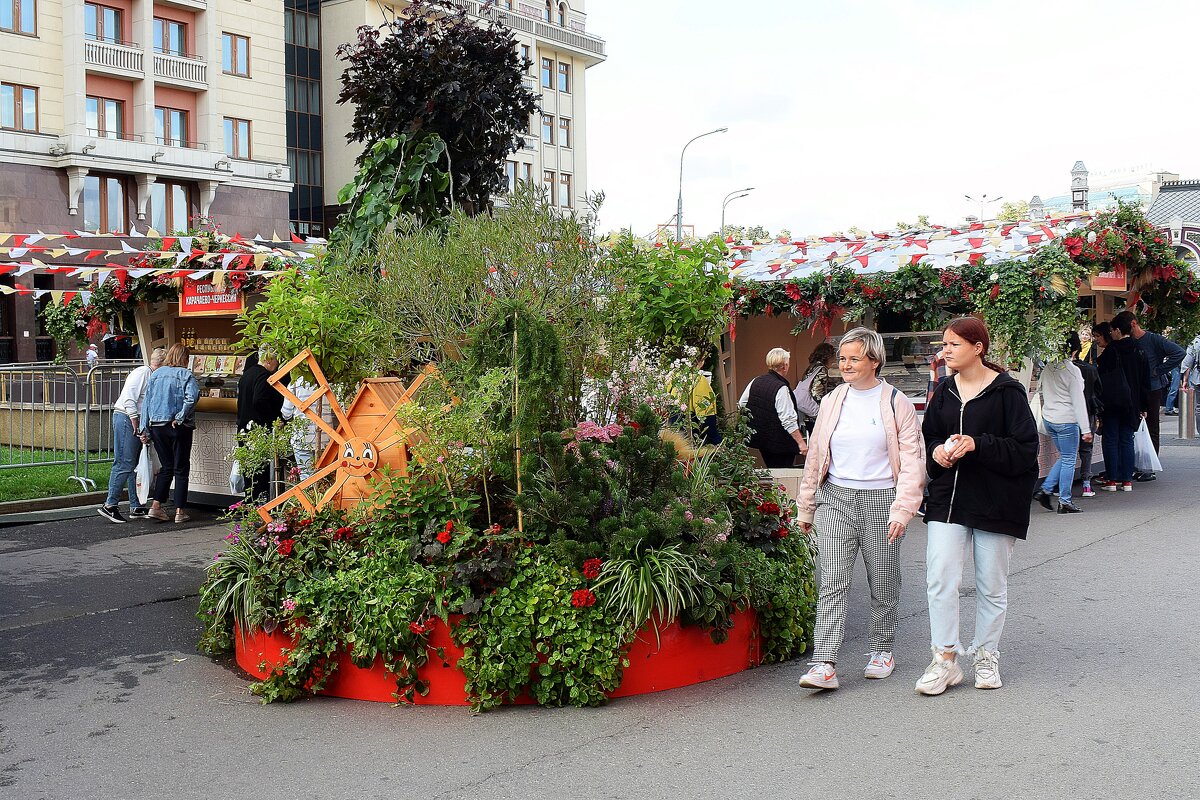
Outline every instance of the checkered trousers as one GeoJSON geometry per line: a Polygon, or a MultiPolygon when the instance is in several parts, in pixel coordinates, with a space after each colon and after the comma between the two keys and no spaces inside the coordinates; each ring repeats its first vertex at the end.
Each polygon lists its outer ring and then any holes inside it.
{"type": "Polygon", "coordinates": [[[887,538],[889,509],[896,496],[896,489],[852,489],[839,486],[826,479],[817,491],[814,525],[817,536],[821,574],[820,592],[815,631],[814,661],[837,662],[845,631],[847,595],[851,585],[853,569],[861,549],[871,595],[872,609],[869,631],[870,646],[873,651],[892,651],[897,623],[897,610],[901,584],[899,557],[900,540],[889,542],[887,538]]]}

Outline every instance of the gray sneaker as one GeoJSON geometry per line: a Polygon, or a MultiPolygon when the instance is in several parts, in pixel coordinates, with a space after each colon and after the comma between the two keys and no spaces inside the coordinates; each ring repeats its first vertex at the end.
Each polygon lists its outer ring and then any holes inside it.
{"type": "Polygon", "coordinates": [[[983,648],[978,648],[975,652],[974,664],[975,672],[975,687],[981,689],[997,689],[1003,686],[999,670],[999,651],[988,651],[983,648]]]}
{"type": "Polygon", "coordinates": [[[943,658],[939,654],[935,653],[931,663],[916,684],[916,693],[932,696],[941,694],[949,687],[959,684],[963,679],[963,672],[957,661],[943,658]]]}
{"type": "Polygon", "coordinates": [[[128,522],[121,514],[118,507],[102,506],[96,510],[98,514],[113,523],[118,523],[122,524],[128,522]]]}

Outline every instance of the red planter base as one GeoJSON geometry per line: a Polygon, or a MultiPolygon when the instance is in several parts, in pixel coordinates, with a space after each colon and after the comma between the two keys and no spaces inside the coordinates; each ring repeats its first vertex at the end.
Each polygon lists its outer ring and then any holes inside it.
{"type": "MultiPolygon", "coordinates": [[[[733,614],[734,625],[726,642],[716,646],[706,631],[694,626],[681,626],[677,622],[660,628],[661,646],[650,628],[643,628],[630,647],[628,654],[630,665],[624,672],[621,685],[609,697],[621,697],[673,689],[735,674],[761,662],[761,652],[757,616],[752,609],[733,614]]],[[[465,675],[456,667],[463,651],[453,642],[447,625],[437,624],[429,635],[430,659],[419,671],[419,677],[429,685],[428,695],[414,697],[417,705],[468,705],[465,675]],[[446,659],[445,665],[433,651],[443,648],[446,659]]],[[[383,702],[395,702],[396,680],[378,658],[371,668],[356,667],[346,653],[339,653],[337,669],[320,694],[345,698],[383,702]]],[[[283,650],[292,646],[292,640],[280,628],[269,634],[257,629],[244,638],[235,634],[236,661],[241,668],[257,679],[265,678],[271,669],[285,661],[283,650]]],[[[521,697],[517,703],[531,703],[527,697],[521,697]]]]}

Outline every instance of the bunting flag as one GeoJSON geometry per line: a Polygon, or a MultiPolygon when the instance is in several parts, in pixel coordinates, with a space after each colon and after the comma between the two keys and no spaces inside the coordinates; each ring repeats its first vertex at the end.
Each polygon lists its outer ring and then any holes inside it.
{"type": "Polygon", "coordinates": [[[973,223],[963,229],[932,226],[924,230],[874,232],[865,237],[850,239],[840,236],[809,237],[790,241],[729,242],[730,254],[726,260],[731,276],[750,281],[783,281],[807,276],[835,266],[849,265],[859,274],[889,273],[909,265],[923,263],[942,269],[998,260],[1026,260],[1037,249],[1087,225],[1093,214],[1083,213],[1041,221],[997,222],[973,223]],[[794,253],[803,257],[799,259],[790,257],[794,253]]]}

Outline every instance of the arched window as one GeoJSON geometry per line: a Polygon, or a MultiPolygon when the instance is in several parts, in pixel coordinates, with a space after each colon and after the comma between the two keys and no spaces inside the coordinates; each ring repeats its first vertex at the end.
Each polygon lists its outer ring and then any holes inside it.
{"type": "Polygon", "coordinates": [[[558,7],[558,25],[565,28],[567,24],[567,3],[560,3],[558,7]]]}
{"type": "Polygon", "coordinates": [[[544,19],[547,23],[551,22],[553,18],[552,13],[553,15],[552,6],[553,8],[552,0],[546,0],[544,11],[544,19]]]}

